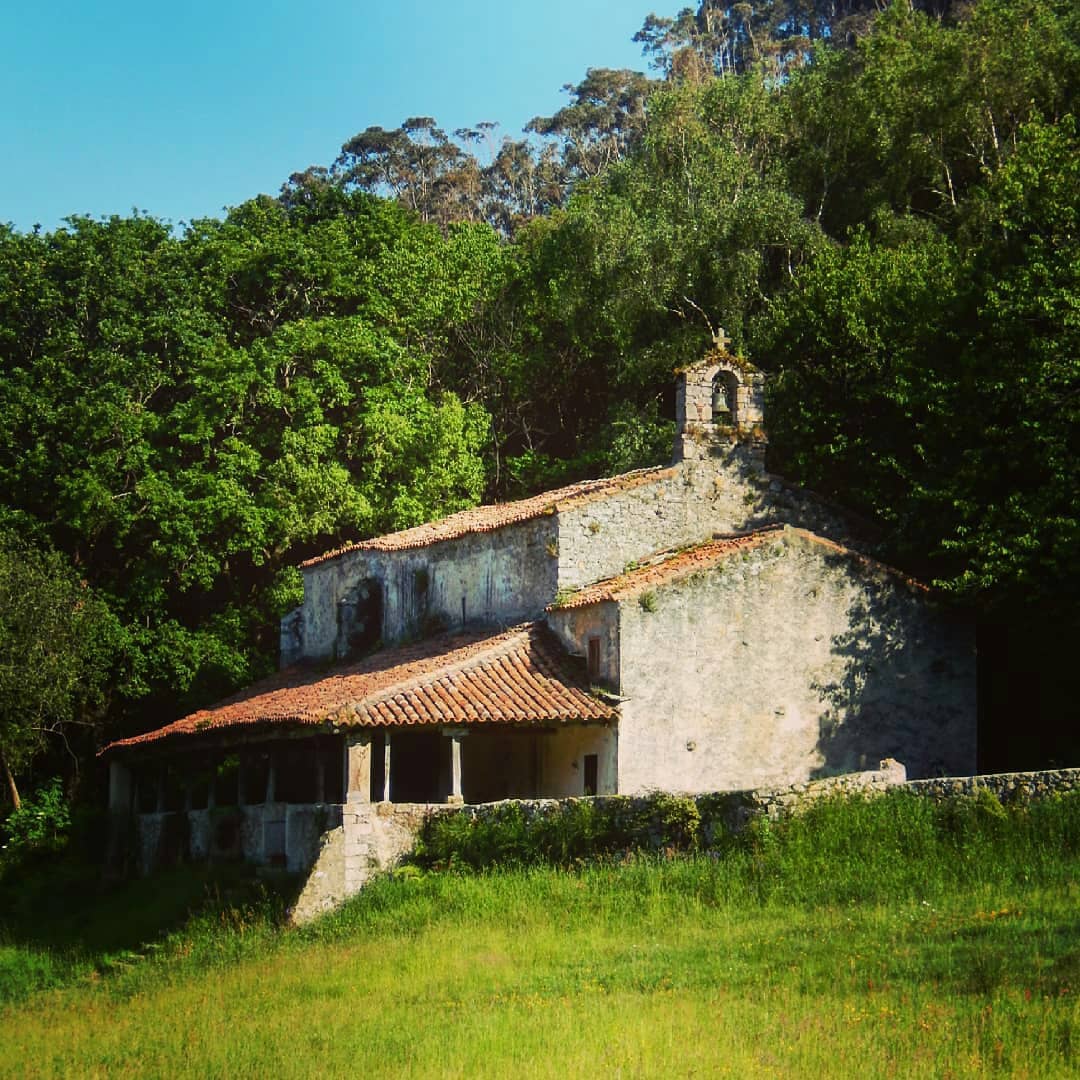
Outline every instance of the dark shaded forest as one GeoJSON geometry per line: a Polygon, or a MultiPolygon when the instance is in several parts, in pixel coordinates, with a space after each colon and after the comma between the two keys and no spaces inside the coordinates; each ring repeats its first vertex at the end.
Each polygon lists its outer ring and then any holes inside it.
{"type": "Polygon", "coordinates": [[[738,351],[770,374],[770,467],[878,523],[881,553],[980,616],[983,770],[1080,763],[1078,620],[1080,381],[1080,141],[1074,104],[1080,80],[1080,9],[1070,0],[893,3],[784,0],[735,5],[705,1],[670,18],[648,15],[638,35],[651,74],[594,69],[567,90],[566,106],[511,138],[488,121],[448,134],[429,116],[356,133],[333,162],[297,171],[278,192],[176,230],[150,216],[71,218],[55,232],[0,230],[0,760],[7,799],[57,773],[84,777],[98,741],[162,724],[274,668],[278,619],[300,599],[299,560],[342,543],[575,479],[664,461],[671,450],[671,372],[699,356],[722,325],[738,351]]]}

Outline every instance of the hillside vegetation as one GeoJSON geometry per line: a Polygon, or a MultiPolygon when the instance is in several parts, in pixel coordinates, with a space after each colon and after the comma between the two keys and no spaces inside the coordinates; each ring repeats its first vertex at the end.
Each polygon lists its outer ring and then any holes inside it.
{"type": "MultiPolygon", "coordinates": [[[[259,195],[223,216],[171,227],[150,217],[72,218],[56,232],[0,230],[0,588],[27,595],[23,563],[82,586],[47,615],[100,612],[94,655],[63,669],[70,685],[87,689],[30,709],[0,701],[0,768],[9,798],[90,754],[99,739],[157,726],[264,673],[276,664],[276,620],[299,600],[298,561],[337,544],[570,479],[659,462],[669,454],[672,370],[699,357],[722,327],[737,350],[770,373],[771,466],[880,523],[883,554],[978,609],[984,618],[985,694],[1001,721],[997,763],[1032,764],[1075,754],[1075,736],[1051,725],[1078,696],[1068,643],[1076,639],[1080,404],[1080,144],[1074,107],[1080,82],[1080,12],[1071,0],[821,4],[784,1],[735,6],[706,1],[673,17],[648,16],[638,36],[657,76],[591,69],[555,115],[533,120],[529,139],[501,138],[490,123],[448,136],[432,117],[410,117],[394,132],[368,127],[345,141],[337,161],[296,172],[276,197],[259,195]]],[[[34,669],[34,619],[10,623],[0,610],[0,663],[18,683],[34,669]]]]}
{"type": "Polygon", "coordinates": [[[40,916],[8,926],[0,954],[5,1005],[0,1005],[0,1075],[333,1075],[356,1071],[375,1076],[777,1075],[886,1077],[899,1075],[1056,1077],[1076,1073],[1080,982],[1080,799],[1070,796],[1003,807],[994,798],[958,798],[939,804],[896,791],[879,799],[828,800],[786,823],[761,822],[739,838],[697,855],[639,853],[563,868],[498,865],[484,873],[403,871],[380,879],[334,914],[301,930],[280,928],[278,902],[218,881],[201,912],[164,936],[121,947],[124,918],[143,911],[150,895],[166,928],[183,908],[184,877],[132,883],[103,906],[70,893],[51,923],[40,916]],[[101,944],[95,954],[43,948],[47,925],[101,944]]]}

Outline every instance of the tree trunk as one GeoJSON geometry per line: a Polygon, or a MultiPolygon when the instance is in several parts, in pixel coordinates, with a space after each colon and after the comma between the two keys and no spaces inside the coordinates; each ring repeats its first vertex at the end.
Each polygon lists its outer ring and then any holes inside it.
{"type": "Polygon", "coordinates": [[[21,807],[21,801],[19,793],[14,777],[9,768],[5,757],[0,750],[0,770],[2,770],[4,778],[8,787],[13,809],[18,811],[21,807]]]}

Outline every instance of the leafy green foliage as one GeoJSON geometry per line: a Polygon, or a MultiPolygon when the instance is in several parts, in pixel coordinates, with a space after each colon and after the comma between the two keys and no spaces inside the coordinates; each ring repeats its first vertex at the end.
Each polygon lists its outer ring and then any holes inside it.
{"type": "Polygon", "coordinates": [[[36,790],[32,797],[23,799],[20,807],[9,814],[2,827],[7,839],[3,847],[5,858],[19,855],[34,850],[57,850],[62,847],[66,839],[66,833],[71,823],[71,809],[63,789],[62,779],[56,777],[36,790]]]}
{"type": "Polygon", "coordinates": [[[499,255],[490,229],[458,229],[446,237],[391,205],[359,193],[290,208],[264,198],[241,206],[222,222],[196,222],[179,238],[153,219],[74,220],[52,235],[0,233],[0,496],[10,520],[67,551],[122,626],[124,659],[120,688],[129,700],[143,697],[149,709],[179,694],[181,708],[264,672],[274,660],[276,618],[299,600],[295,561],[341,540],[406,526],[474,504],[484,487],[483,449],[489,434],[484,409],[435,384],[435,363],[448,333],[484,297],[484,264],[499,255]]]}
{"type": "Polygon", "coordinates": [[[79,727],[94,730],[116,644],[116,625],[107,608],[74,573],[60,554],[28,545],[9,532],[0,532],[0,772],[15,810],[20,800],[13,776],[43,747],[49,734],[65,740],[79,727]]]}
{"type": "Polygon", "coordinates": [[[671,370],[697,359],[721,325],[737,349],[772,374],[769,424],[773,467],[884,523],[887,554],[1013,625],[1075,627],[1078,542],[1077,389],[1077,128],[1073,110],[1080,81],[1080,9],[1067,0],[954,2],[724,5],[709,0],[669,18],[650,16],[638,37],[666,80],[595,68],[569,90],[567,107],[530,125],[543,141],[500,139],[492,123],[449,134],[426,116],[356,135],[333,165],[294,174],[277,199],[262,197],[177,233],[151,218],[74,219],[51,235],[0,229],[0,522],[63,554],[112,613],[121,656],[107,712],[111,731],[128,731],[214,698],[273,665],[276,619],[300,598],[295,562],[324,548],[499,497],[658,462],[669,454],[671,370]]]}

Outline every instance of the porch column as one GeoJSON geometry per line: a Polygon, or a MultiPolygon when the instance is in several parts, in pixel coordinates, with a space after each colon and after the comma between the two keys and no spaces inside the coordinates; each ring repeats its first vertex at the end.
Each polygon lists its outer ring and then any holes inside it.
{"type": "Polygon", "coordinates": [[[384,733],[383,787],[382,796],[382,802],[390,802],[391,759],[391,734],[388,729],[384,733]]]}
{"type": "Polygon", "coordinates": [[[130,813],[132,808],[133,796],[132,772],[128,767],[116,759],[109,762],[109,809],[112,814],[127,817],[130,813]]]}
{"type": "Polygon", "coordinates": [[[463,729],[445,729],[443,733],[451,738],[451,792],[447,798],[447,804],[461,805],[464,801],[462,791],[461,746],[467,731],[463,729]]]}
{"type": "Polygon", "coordinates": [[[110,825],[107,858],[110,869],[116,871],[121,869],[127,855],[128,826],[133,809],[134,790],[132,772],[128,766],[115,759],[109,762],[109,801],[110,825]]]}
{"type": "Polygon", "coordinates": [[[276,801],[276,781],[277,777],[276,760],[276,755],[271,751],[268,755],[268,760],[266,789],[264,799],[264,803],[272,803],[276,801]]]}
{"type": "Polygon", "coordinates": [[[346,802],[351,802],[370,803],[370,776],[372,749],[370,732],[365,731],[360,733],[348,733],[345,737],[345,786],[346,802]]]}

